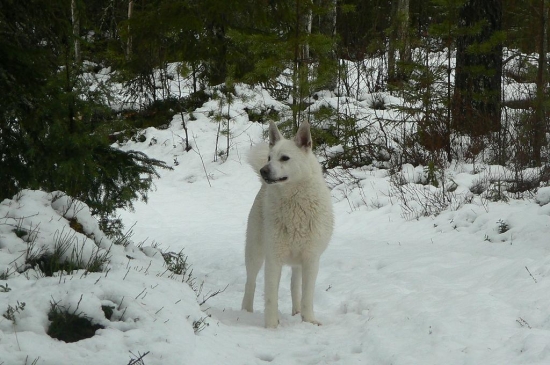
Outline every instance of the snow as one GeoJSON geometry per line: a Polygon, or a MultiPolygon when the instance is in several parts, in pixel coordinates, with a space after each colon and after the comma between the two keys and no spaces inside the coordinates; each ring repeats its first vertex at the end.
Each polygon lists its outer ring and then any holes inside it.
{"type": "MultiPolygon", "coordinates": [[[[173,171],[161,171],[147,203],[135,202],[135,212],[119,211],[127,227],[133,226],[133,243],[126,247],[112,244],[99,230],[86,205],[59,194],[27,190],[0,204],[0,273],[9,272],[8,280],[0,280],[0,313],[22,301],[26,308],[15,315],[16,322],[0,317],[0,364],[23,364],[38,358],[37,364],[126,364],[145,352],[144,364],[365,364],[550,364],[550,188],[539,188],[536,197],[496,202],[469,189],[482,182],[489,191],[495,178],[509,173],[494,166],[453,165],[445,173],[445,182],[457,184],[455,192],[446,196],[451,202],[426,216],[426,203],[444,193],[441,188],[425,186],[426,169],[406,165],[401,172],[403,190],[393,183],[387,171],[371,167],[353,170],[332,169],[325,178],[331,187],[336,219],[334,236],[322,259],[316,287],[315,309],[322,326],[310,325],[291,315],[290,270],[283,270],[280,292],[281,325],[275,330],[263,328],[263,273],[259,277],[254,314],[240,311],[245,282],[244,241],[247,215],[261,182],[244,160],[251,145],[263,139],[267,125],[249,122],[245,110],[267,106],[283,111],[287,109],[262,91],[238,86],[238,93],[247,98],[236,98],[229,107],[231,118],[228,157],[226,136],[221,134],[216,148],[219,123],[211,115],[227,108],[220,100],[211,101],[193,113],[196,120],[185,119],[193,149],[185,153],[180,116],[175,116],[168,130],[145,129],[145,142],[128,142],[118,148],[142,151],[173,166],[173,171]],[[45,278],[39,269],[23,271],[27,242],[13,231],[18,227],[36,231],[35,249],[52,250],[56,236],[69,233],[86,258],[106,251],[111,257],[107,272],[89,273],[83,270],[45,278]],[[47,336],[48,312],[52,301],[83,314],[104,327],[91,338],[68,344],[47,336]],[[197,295],[181,276],[167,274],[161,251],[181,252],[188,256],[196,287],[203,286],[197,295]],[[192,325],[206,316],[209,326],[195,334],[192,325]],[[74,218],[83,225],[83,233],[71,231],[69,219],[74,218]],[[113,318],[107,320],[100,306],[114,306],[113,318]],[[199,303],[218,290],[223,291],[199,307],[199,303]]],[[[331,102],[332,94],[326,94],[324,101],[331,102]]]]}
{"type": "Polygon", "coordinates": [[[536,196],[536,200],[541,206],[550,203],[550,187],[544,187],[539,189],[536,196]]]}
{"type": "Polygon", "coordinates": [[[38,364],[123,364],[128,362],[130,350],[137,353],[147,346],[149,360],[154,363],[181,364],[176,356],[167,356],[166,352],[175,347],[182,351],[191,352],[195,337],[190,323],[204,316],[190,287],[173,278],[168,278],[161,254],[157,251],[148,256],[132,244],[126,247],[113,245],[99,230],[97,222],[84,204],[55,192],[50,194],[44,192],[24,190],[13,199],[6,199],[0,205],[0,272],[9,274],[8,280],[0,280],[0,307],[3,313],[10,306],[14,307],[19,303],[25,303],[25,308],[15,315],[16,323],[3,316],[0,320],[0,364],[25,364],[27,357],[31,361],[39,358],[38,364]],[[58,241],[56,237],[65,237],[73,244],[66,254],[75,255],[74,247],[86,264],[96,254],[108,253],[111,258],[107,272],[89,273],[84,269],[47,278],[38,266],[33,269],[25,267],[27,240],[34,243],[32,252],[52,251],[58,241]],[[48,315],[52,302],[75,313],[81,313],[97,324],[104,326],[94,337],[68,344],[47,336],[48,315]],[[73,231],[69,225],[69,218],[75,218],[82,224],[84,233],[73,231]],[[102,310],[102,306],[113,307],[113,315],[109,321],[102,310]],[[13,230],[32,226],[27,235],[20,237],[13,230]],[[178,333],[173,338],[168,333],[178,333]]]}

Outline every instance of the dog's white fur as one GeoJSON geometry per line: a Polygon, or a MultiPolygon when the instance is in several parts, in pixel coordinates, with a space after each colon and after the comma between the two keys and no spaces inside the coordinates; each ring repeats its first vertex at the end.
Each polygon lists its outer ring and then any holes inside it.
{"type": "Polygon", "coordinates": [[[333,229],[333,217],[330,193],[323,178],[321,166],[312,152],[312,143],[309,124],[306,122],[301,125],[293,141],[283,138],[273,121],[269,128],[270,143],[255,145],[249,155],[249,162],[262,179],[262,186],[255,199],[248,218],[245,255],[247,279],[242,305],[242,309],[252,312],[257,275],[265,259],[265,327],[278,327],[278,292],[282,265],[292,265],[291,289],[292,303],[292,314],[301,313],[303,321],[321,325],[314,316],[313,305],[314,292],[320,257],[328,245],[333,229]]]}

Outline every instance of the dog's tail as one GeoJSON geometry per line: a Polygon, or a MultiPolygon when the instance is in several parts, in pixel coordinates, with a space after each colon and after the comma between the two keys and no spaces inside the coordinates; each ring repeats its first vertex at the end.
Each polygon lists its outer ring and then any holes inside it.
{"type": "Polygon", "coordinates": [[[247,158],[247,162],[251,165],[253,169],[258,175],[261,179],[260,170],[263,166],[267,164],[268,160],[269,151],[269,147],[267,143],[262,142],[255,145],[249,150],[247,158]]]}

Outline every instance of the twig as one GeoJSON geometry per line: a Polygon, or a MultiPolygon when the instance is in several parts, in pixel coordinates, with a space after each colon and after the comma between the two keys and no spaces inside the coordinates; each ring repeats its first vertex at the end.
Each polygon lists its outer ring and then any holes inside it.
{"type": "Polygon", "coordinates": [[[537,282],[537,281],[533,275],[532,275],[527,266],[525,266],[525,267],[527,271],[534,281],[536,284],[537,282]]]}
{"type": "Polygon", "coordinates": [[[16,328],[15,327],[15,322],[11,325],[13,325],[13,329],[15,336],[17,344],[19,351],[21,351],[20,343],[19,342],[16,328]]]}
{"type": "Polygon", "coordinates": [[[134,298],[137,299],[146,291],[146,288],[145,288],[134,298]]]}
{"type": "Polygon", "coordinates": [[[518,317],[520,318],[515,321],[519,323],[521,327],[527,326],[529,329],[533,329],[532,328],[528,323],[528,322],[523,319],[524,318],[518,317]]]}
{"type": "Polygon", "coordinates": [[[213,292],[210,292],[205,295],[202,300],[199,304],[199,306],[201,306],[207,302],[208,300],[217,295],[222,293],[228,288],[229,284],[227,284],[225,288],[217,290],[213,292]]]}
{"type": "Polygon", "coordinates": [[[212,187],[204,162],[203,158],[200,152],[200,150],[196,141],[195,135],[193,135],[193,139],[196,149],[197,150],[193,149],[199,156],[200,157],[204,172],[207,179],[210,187],[212,187]]]}
{"type": "MultiPolygon", "coordinates": [[[[140,364],[144,364],[143,359],[143,358],[151,352],[148,351],[143,354],[140,354],[138,351],[138,357],[135,359],[131,359],[127,365],[133,365],[140,364]]],[[[133,356],[137,356],[131,352],[130,352],[133,356]]]]}

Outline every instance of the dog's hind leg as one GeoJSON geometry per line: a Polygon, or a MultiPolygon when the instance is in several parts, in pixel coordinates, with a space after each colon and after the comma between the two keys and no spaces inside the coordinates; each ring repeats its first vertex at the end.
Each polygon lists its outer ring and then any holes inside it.
{"type": "Polygon", "coordinates": [[[303,321],[312,323],[318,325],[322,324],[315,319],[313,308],[313,304],[315,285],[319,267],[319,257],[312,257],[303,261],[302,270],[302,298],[301,313],[303,321]]]}
{"type": "Polygon", "coordinates": [[[301,266],[292,266],[291,286],[292,308],[292,315],[296,315],[296,314],[300,313],[301,308],[302,274],[302,270],[301,266]]]}
{"type": "Polygon", "coordinates": [[[256,282],[257,276],[263,264],[265,256],[264,247],[258,242],[252,242],[247,239],[245,251],[245,258],[247,277],[245,288],[245,292],[242,303],[242,309],[253,313],[253,305],[256,286],[256,282]]]}

